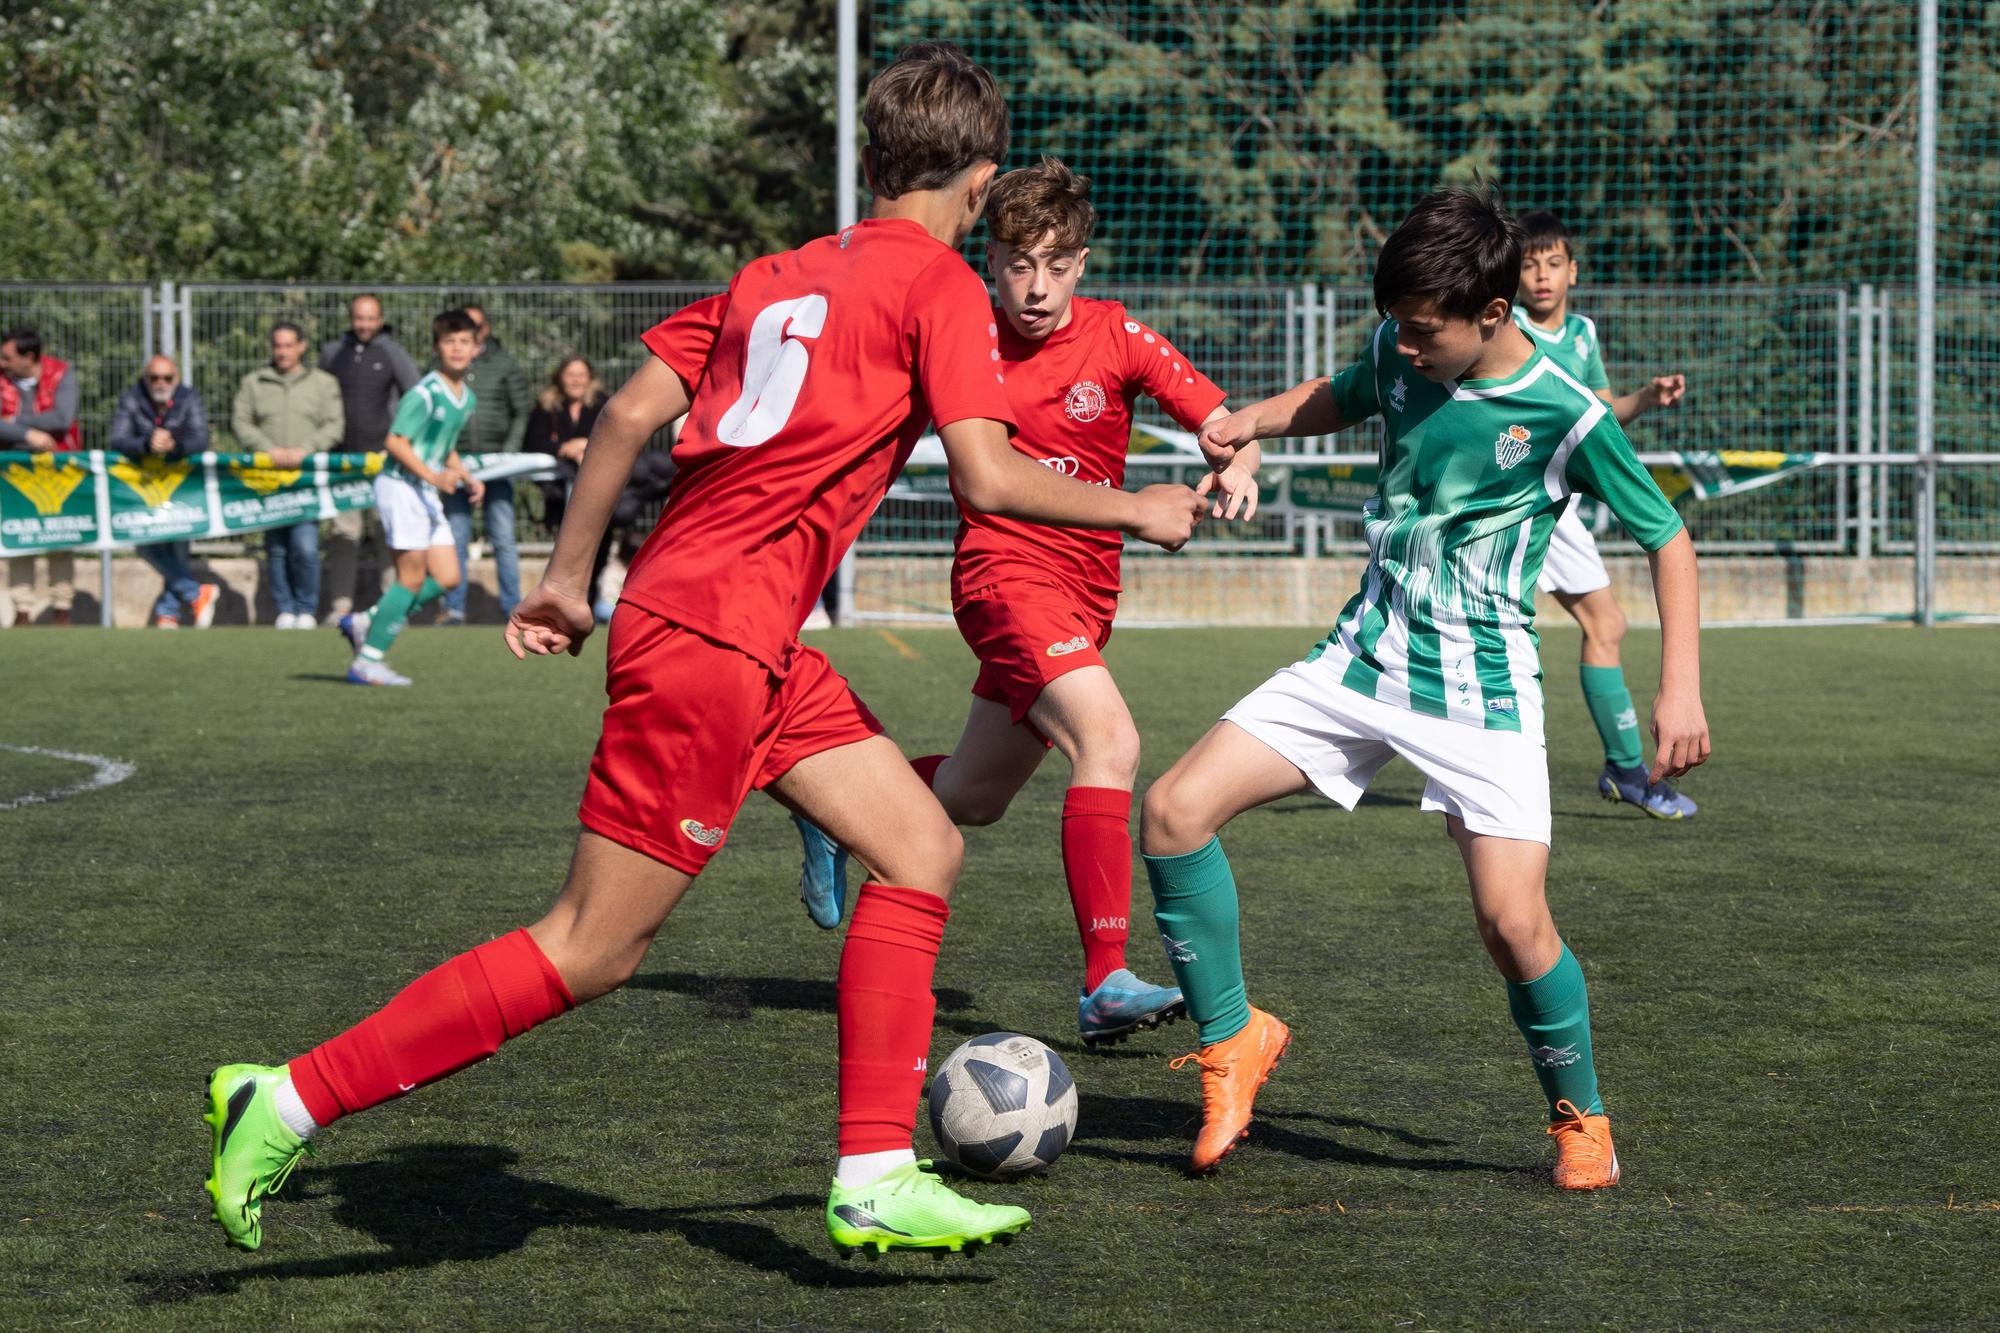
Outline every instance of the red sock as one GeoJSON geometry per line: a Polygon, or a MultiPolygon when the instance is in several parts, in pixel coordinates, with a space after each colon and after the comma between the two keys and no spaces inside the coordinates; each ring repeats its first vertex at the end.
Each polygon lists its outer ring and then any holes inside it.
{"type": "Polygon", "coordinates": [[[494,1053],[502,1042],[568,1010],[575,1003],[559,974],[524,928],[459,955],[417,979],[369,1018],[289,1063],[289,1073],[308,1112],[322,1126],[447,1076],[494,1053]]]}
{"type": "Polygon", "coordinates": [[[1124,966],[1131,900],[1132,856],[1129,823],[1131,793],[1120,789],[1076,786],[1067,789],[1062,816],[1062,855],[1067,882],[1085,958],[1085,991],[1094,991],[1107,975],[1124,966]]]}
{"type": "Polygon", "coordinates": [[[910,761],[913,769],[926,786],[934,788],[937,770],[951,756],[942,754],[919,757],[910,761]]]}
{"type": "Polygon", "coordinates": [[[917,1105],[926,1075],[935,1005],[930,983],[949,910],[944,900],[925,891],[867,883],[860,890],[843,949],[838,983],[839,1069],[839,1153],[845,1155],[911,1148],[917,1105]]]}

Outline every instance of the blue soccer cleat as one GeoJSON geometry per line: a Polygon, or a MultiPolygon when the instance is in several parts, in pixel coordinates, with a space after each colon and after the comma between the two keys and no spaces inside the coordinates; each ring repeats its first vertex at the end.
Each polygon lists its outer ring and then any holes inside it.
{"type": "Polygon", "coordinates": [[[1599,793],[1608,801],[1632,804],[1653,818],[1665,820],[1679,820],[1694,813],[1695,803],[1683,796],[1666,781],[1648,782],[1644,767],[1623,768],[1607,763],[1598,780],[1599,793]]]}
{"type": "Polygon", "coordinates": [[[1080,1036],[1085,1046],[1091,1048],[1114,1044],[1141,1030],[1154,1028],[1185,1016],[1187,1003],[1177,987],[1159,987],[1143,981],[1128,969],[1121,968],[1108,975],[1093,992],[1079,996],[1078,1021],[1080,1036]]]}
{"type": "Polygon", "coordinates": [[[794,813],[793,819],[802,839],[803,856],[800,880],[800,896],[813,923],[830,931],[838,927],[844,914],[848,852],[809,820],[794,813]]]}

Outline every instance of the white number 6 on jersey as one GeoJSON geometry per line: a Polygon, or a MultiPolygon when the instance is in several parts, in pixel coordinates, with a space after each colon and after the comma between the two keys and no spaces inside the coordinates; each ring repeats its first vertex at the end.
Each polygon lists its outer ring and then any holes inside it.
{"type": "Polygon", "coordinates": [[[764,444],[784,427],[795,405],[808,369],[809,349],[803,339],[820,336],[829,308],[825,296],[815,294],[773,303],[760,311],[753,322],[746,351],[742,394],[722,416],[718,432],[722,442],[741,449],[764,444]]]}

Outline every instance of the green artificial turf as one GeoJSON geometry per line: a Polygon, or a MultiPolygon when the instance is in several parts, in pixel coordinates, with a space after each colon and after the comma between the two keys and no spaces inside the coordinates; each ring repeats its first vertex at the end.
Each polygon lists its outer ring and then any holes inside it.
{"type": "MultiPolygon", "coordinates": [[[[440,959],[537,916],[563,875],[601,700],[601,641],[579,661],[513,663],[493,630],[411,631],[394,654],[416,689],[348,689],[333,634],[34,631],[0,634],[0,744],[102,754],[138,765],[119,786],[0,813],[0,1325],[24,1326],[625,1327],[1801,1326],[1983,1323],[2000,1307],[2000,839],[1993,815],[2000,730],[2000,631],[1872,628],[1712,632],[1703,646],[1715,761],[1687,782],[1701,816],[1668,826],[1598,800],[1596,743],[1575,681],[1575,634],[1546,633],[1555,842],[1549,899],[1591,982],[1599,1069],[1626,1176],[1617,1190],[1577,1197],[1550,1188],[1542,1106],[1500,983],[1476,943],[1458,862],[1410,767],[1393,764],[1355,815],[1303,797],[1243,817],[1224,836],[1241,885],[1251,998],[1293,1024],[1294,1050],[1261,1099],[1254,1135],[1213,1179],[1183,1174],[1199,1101],[1186,1024],[1093,1056],[1073,1036],[1079,960],[1055,840],[1064,766],[1054,758],[998,827],[973,831],[942,959],[935,1061],[965,1036],[1000,1028],[1042,1035],[1068,1060],[1082,1094],[1079,1139],[1047,1177],[969,1191],[1030,1206],[1036,1223],[1017,1244],[968,1259],[837,1259],[819,1221],[834,1137],[836,935],[812,928],[796,900],[796,841],[782,810],[753,796],[719,860],[671,921],[635,983],[445,1083],[336,1126],[267,1212],[261,1253],[229,1252],[206,1214],[202,1081],[216,1062],[284,1059],[357,1019],[440,959]]],[[[1312,631],[1121,631],[1109,651],[1158,774],[1240,693],[1311,644],[1312,631]]],[[[911,754],[948,747],[961,725],[971,660],[951,630],[818,637],[911,754]]],[[[0,749],[0,803],[86,775],[76,764],[0,749]]],[[[1140,875],[1131,957],[1144,976],[1165,979],[1140,875]]],[[[1626,654],[1644,717],[1658,640],[1635,632],[1626,654]]]]}

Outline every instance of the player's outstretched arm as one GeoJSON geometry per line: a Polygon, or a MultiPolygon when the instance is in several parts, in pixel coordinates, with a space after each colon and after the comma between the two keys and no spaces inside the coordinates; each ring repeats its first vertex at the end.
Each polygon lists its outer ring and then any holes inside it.
{"type": "Polygon", "coordinates": [[[517,658],[565,651],[576,654],[595,623],[587,599],[592,562],[639,452],[656,432],[687,412],[691,395],[677,372],[658,359],[648,359],[605,404],[593,429],[558,533],[554,551],[538,585],[519,603],[505,630],[506,643],[517,658]]]}
{"type": "Polygon", "coordinates": [[[1214,469],[1221,471],[1233,460],[1236,450],[1258,440],[1284,436],[1309,436],[1335,433],[1354,423],[1343,421],[1334,399],[1331,379],[1320,377],[1302,383],[1286,391],[1205,423],[1198,436],[1202,450],[1214,469]]]}
{"type": "Polygon", "coordinates": [[[1678,776],[1706,761],[1710,753],[1710,737],[1700,696],[1699,661],[1699,598],[1695,551],[1691,539],[1684,529],[1649,557],[1662,632],[1662,661],[1659,691],[1653,705],[1652,728],[1656,749],[1650,780],[1678,776]]]}
{"type": "Polygon", "coordinates": [[[1191,488],[1178,485],[1154,485],[1134,493],[1078,482],[1030,460],[1013,448],[1001,422],[977,418],[958,421],[939,428],[953,483],[960,499],[974,511],[1054,526],[1120,531],[1173,551],[1187,542],[1205,504],[1191,488]]]}
{"type": "Polygon", "coordinates": [[[1676,406],[1685,393],[1686,385],[1685,375],[1676,373],[1654,377],[1643,389],[1624,395],[1613,395],[1608,389],[1597,391],[1611,405],[1613,413],[1621,427],[1652,411],[1676,406]]]}

